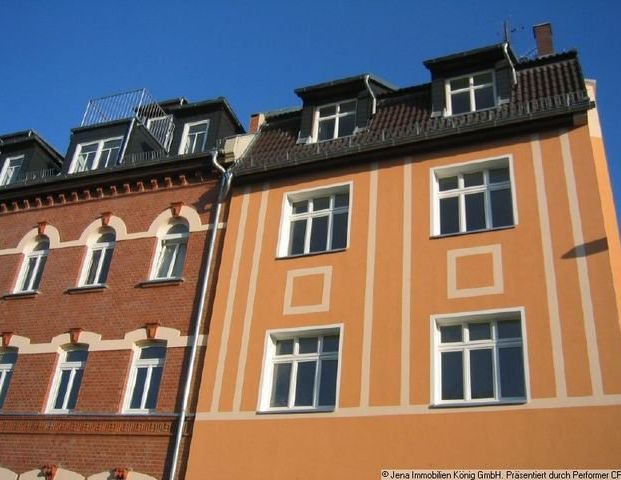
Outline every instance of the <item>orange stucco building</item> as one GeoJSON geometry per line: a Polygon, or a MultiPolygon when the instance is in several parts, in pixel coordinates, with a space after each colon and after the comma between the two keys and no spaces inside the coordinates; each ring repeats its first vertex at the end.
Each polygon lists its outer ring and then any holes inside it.
{"type": "Polygon", "coordinates": [[[400,89],[369,74],[298,89],[302,108],[253,116],[254,140],[232,170],[235,175],[186,479],[378,478],[382,469],[475,468],[614,468],[621,457],[620,259],[618,229],[595,103],[595,84],[584,80],[575,51],[554,53],[547,24],[535,28],[539,51],[537,59],[517,60],[506,43],[424,62],[431,74],[431,83],[400,89]]]}

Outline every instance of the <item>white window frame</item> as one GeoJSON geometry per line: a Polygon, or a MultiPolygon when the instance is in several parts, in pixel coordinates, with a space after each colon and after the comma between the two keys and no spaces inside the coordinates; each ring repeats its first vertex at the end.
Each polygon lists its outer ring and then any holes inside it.
{"type": "MultiPolygon", "coordinates": [[[[525,311],[524,306],[500,309],[493,309],[442,315],[432,315],[430,332],[431,336],[431,388],[434,406],[453,406],[458,407],[467,406],[527,403],[530,399],[528,352],[528,346],[525,311]],[[462,358],[464,399],[442,399],[442,386],[441,353],[448,351],[459,351],[466,352],[484,348],[493,350],[494,397],[477,399],[470,398],[470,382],[469,355],[464,353],[462,358]],[[516,397],[500,397],[500,369],[498,359],[498,351],[503,348],[517,346],[522,347],[522,361],[524,380],[524,396],[516,397]],[[463,337],[461,342],[454,342],[441,344],[440,327],[456,325],[466,325],[474,323],[492,323],[493,338],[489,340],[476,340],[466,341],[463,337]],[[513,320],[520,320],[521,338],[500,339],[496,338],[496,324],[513,320]]],[[[462,327],[462,335],[466,335],[466,329],[462,327]]]]}
{"type": "Polygon", "coordinates": [[[446,106],[445,111],[447,116],[462,115],[479,111],[489,110],[495,108],[498,104],[497,90],[496,83],[496,78],[494,70],[485,70],[466,75],[459,76],[450,78],[445,81],[445,90],[446,106]],[[462,93],[464,92],[469,92],[470,102],[470,110],[466,112],[461,112],[457,114],[452,114],[452,95],[462,93]],[[480,108],[476,108],[475,91],[481,89],[489,87],[491,84],[494,101],[494,105],[490,107],[480,108]],[[473,81],[474,77],[479,75],[491,73],[492,80],[491,83],[487,83],[479,86],[474,86],[473,81]],[[467,78],[469,83],[468,87],[452,91],[450,85],[451,81],[459,80],[467,78]]]}
{"type": "Polygon", "coordinates": [[[358,108],[358,101],[354,98],[321,105],[315,108],[313,114],[313,125],[312,136],[313,142],[321,142],[333,140],[337,138],[345,138],[346,136],[350,136],[354,134],[356,129],[355,120],[358,108]],[[349,116],[354,116],[354,130],[351,135],[338,136],[340,119],[349,116]],[[331,138],[320,140],[318,138],[320,122],[331,120],[331,119],[335,119],[334,130],[331,138]],[[334,106],[337,108],[335,114],[322,117],[320,117],[320,109],[334,106]],[[355,104],[353,112],[340,113],[340,108],[342,104],[351,103],[352,101],[355,104]]]}
{"type": "Polygon", "coordinates": [[[121,142],[118,148],[118,154],[116,162],[118,165],[122,160],[120,157],[123,146],[123,135],[118,137],[112,137],[90,142],[78,143],[70,169],[70,173],[79,173],[89,171],[94,171],[98,169],[100,160],[101,160],[104,144],[111,141],[120,140],[121,142]],[[97,145],[93,162],[93,166],[89,169],[79,169],[78,160],[83,148],[92,145],[97,145]]]}
{"type": "Polygon", "coordinates": [[[150,280],[173,280],[182,278],[182,273],[184,269],[185,260],[187,256],[187,249],[189,241],[189,226],[187,222],[180,220],[167,224],[158,236],[157,242],[157,246],[150,274],[150,280]],[[158,272],[160,268],[161,263],[164,259],[164,255],[166,247],[172,245],[174,249],[173,256],[166,276],[158,276],[158,272]],[[177,233],[169,234],[168,231],[177,224],[184,225],[188,230],[184,233],[177,233]],[[181,264],[179,270],[180,274],[177,277],[172,275],[178,260],[181,264]],[[185,244],[185,251],[181,259],[178,258],[180,250],[182,244],[185,244]]]}
{"type": "Polygon", "coordinates": [[[20,269],[15,286],[14,293],[32,293],[37,292],[40,285],[40,279],[39,284],[35,285],[35,281],[38,277],[42,277],[43,272],[49,253],[49,238],[45,236],[39,236],[30,243],[30,250],[26,251],[20,269]],[[31,259],[35,259],[35,266],[29,280],[26,276],[31,259]],[[47,241],[48,245],[48,248],[44,250],[33,250],[41,241],[47,241]]]}
{"type": "Polygon", "coordinates": [[[515,178],[512,154],[505,154],[497,157],[477,160],[433,168],[430,173],[431,219],[431,236],[447,236],[474,233],[501,229],[512,228],[518,225],[518,215],[515,178]],[[492,222],[492,213],[490,192],[494,190],[500,190],[510,188],[513,217],[513,225],[493,227],[492,222]],[[484,191],[484,199],[486,223],[486,228],[474,230],[467,230],[467,225],[465,199],[466,194],[472,194],[484,191]],[[441,233],[440,199],[444,198],[455,197],[458,196],[459,224],[459,230],[455,232],[441,233]],[[491,170],[500,168],[509,168],[509,182],[489,184],[487,172],[484,175],[484,186],[463,187],[463,175],[491,170]],[[458,176],[459,188],[441,192],[439,186],[439,179],[458,176]]]}
{"type": "Polygon", "coordinates": [[[16,355],[15,362],[8,362],[0,363],[0,410],[3,408],[10,385],[10,381],[17,361],[17,355],[18,353],[16,349],[8,348],[0,350],[0,359],[3,355],[11,353],[16,355]],[[4,391],[4,397],[2,394],[4,391]]]}
{"type": "Polygon", "coordinates": [[[0,186],[5,186],[14,183],[15,179],[19,173],[22,167],[25,156],[23,155],[18,155],[16,156],[7,157],[4,162],[2,169],[0,172],[0,186]],[[15,162],[17,161],[19,162],[17,166],[11,166],[11,162],[15,162]]]}
{"type": "Polygon", "coordinates": [[[205,146],[207,142],[210,121],[207,119],[198,121],[185,123],[184,127],[181,141],[179,147],[179,155],[187,155],[204,152],[205,146]],[[188,151],[187,152],[190,140],[189,137],[190,136],[189,131],[191,127],[203,124],[205,125],[204,138],[200,148],[196,148],[196,144],[197,143],[193,142],[193,147],[192,151],[188,151]]]}
{"type": "MultiPolygon", "coordinates": [[[[82,351],[86,352],[88,357],[88,350],[87,346],[80,346],[76,347],[72,346],[61,350],[48,401],[47,412],[62,414],[70,413],[74,409],[69,409],[68,405],[77,375],[79,371],[84,372],[88,358],[83,361],[68,361],[67,358],[68,353],[74,351],[82,351]],[[66,388],[65,395],[62,401],[62,407],[56,409],[55,404],[58,396],[61,383],[62,375],[63,371],[70,371],[69,380],[66,388]]],[[[75,393],[78,398],[81,385],[82,377],[75,393]]]]}
{"type": "MultiPolygon", "coordinates": [[[[259,396],[257,410],[262,413],[295,413],[318,412],[331,412],[337,410],[339,402],[341,367],[343,360],[343,323],[321,326],[313,326],[296,328],[268,330],[265,337],[264,358],[261,375],[259,396]],[[310,361],[333,360],[337,359],[337,368],[335,384],[335,405],[321,406],[317,405],[319,393],[320,368],[316,368],[313,390],[314,406],[297,406],[293,405],[297,371],[297,363],[301,361],[310,361]],[[279,357],[279,361],[275,361],[276,353],[276,341],[280,340],[295,339],[310,337],[322,337],[338,335],[338,352],[302,354],[297,352],[297,341],[294,354],[279,357]],[[275,363],[287,363],[288,361],[294,363],[292,369],[288,405],[287,407],[270,407],[273,380],[274,368],[275,363]]],[[[319,341],[318,353],[322,347],[322,340],[319,341]]]]}
{"type": "Polygon", "coordinates": [[[89,243],[87,253],[84,260],[82,271],[79,282],[79,286],[101,286],[106,284],[107,277],[102,279],[101,275],[105,257],[109,250],[112,256],[116,245],[116,241],[106,242],[96,242],[103,234],[112,233],[116,236],[114,229],[108,227],[99,230],[91,239],[89,243]],[[88,284],[88,278],[93,266],[92,263],[93,256],[96,251],[100,251],[101,253],[96,266],[94,266],[96,271],[95,273],[94,282],[88,284]]]}
{"type": "Polygon", "coordinates": [[[306,189],[283,194],[279,241],[277,248],[277,257],[292,257],[306,255],[312,255],[349,249],[350,239],[353,198],[353,182],[346,182],[323,187],[306,189]],[[329,218],[327,236],[327,246],[325,250],[310,252],[311,218],[325,216],[325,212],[329,212],[329,218]],[[332,248],[332,227],[334,214],[346,212],[348,213],[347,226],[347,238],[345,247],[332,248]],[[292,221],[307,218],[304,253],[290,254],[291,230],[292,221]],[[330,196],[330,209],[300,214],[293,214],[293,203],[320,198],[330,196]],[[349,192],[349,201],[347,207],[334,207],[334,195],[349,192]]]}
{"type": "Polygon", "coordinates": [[[140,359],[140,354],[143,348],[152,347],[157,347],[168,348],[164,342],[158,341],[134,345],[131,371],[123,404],[123,413],[144,414],[154,413],[156,410],[162,383],[158,386],[158,390],[156,398],[156,404],[154,408],[146,408],[145,406],[152,378],[153,368],[162,367],[162,380],[164,377],[164,370],[167,354],[166,350],[163,358],[140,359]],[[144,384],[141,399],[141,404],[140,408],[131,408],[131,402],[136,386],[136,382],[138,370],[147,368],[147,373],[144,384]]]}

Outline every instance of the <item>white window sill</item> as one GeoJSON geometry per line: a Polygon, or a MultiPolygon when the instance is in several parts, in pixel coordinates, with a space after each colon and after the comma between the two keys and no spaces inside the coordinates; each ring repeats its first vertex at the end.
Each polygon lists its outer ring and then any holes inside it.
{"type": "Polygon", "coordinates": [[[172,277],[170,278],[164,278],[152,279],[141,282],[138,285],[138,287],[143,288],[148,288],[161,286],[174,285],[178,285],[184,282],[184,277],[172,277]]]}
{"type": "Polygon", "coordinates": [[[460,401],[436,403],[429,406],[435,410],[437,408],[462,408],[483,407],[492,406],[515,405],[527,404],[527,399],[523,398],[524,399],[517,399],[512,399],[500,400],[488,399],[481,401],[460,401]]]}
{"type": "Polygon", "coordinates": [[[5,300],[10,300],[24,298],[33,298],[40,294],[39,290],[31,290],[29,291],[20,291],[6,294],[1,298],[5,300]]]}
{"type": "Polygon", "coordinates": [[[337,409],[334,405],[329,407],[311,408],[282,408],[266,409],[257,411],[257,414],[262,415],[276,414],[279,415],[285,414],[285,415],[289,414],[328,413],[333,412],[337,409]]]}
{"type": "Polygon", "coordinates": [[[277,256],[276,259],[290,259],[304,257],[314,256],[318,255],[334,253],[343,252],[347,250],[347,248],[342,248],[338,249],[329,250],[321,251],[304,253],[300,254],[290,255],[277,256]]]}
{"type": "Polygon", "coordinates": [[[518,225],[514,224],[514,225],[499,227],[484,229],[474,230],[462,232],[456,232],[441,234],[434,234],[429,237],[432,239],[437,239],[442,238],[459,236],[466,235],[481,233],[499,231],[511,229],[515,228],[518,225]]]}
{"type": "Polygon", "coordinates": [[[100,292],[108,288],[106,284],[100,284],[96,285],[84,285],[67,289],[65,293],[72,294],[76,294],[94,292],[100,292]]]}

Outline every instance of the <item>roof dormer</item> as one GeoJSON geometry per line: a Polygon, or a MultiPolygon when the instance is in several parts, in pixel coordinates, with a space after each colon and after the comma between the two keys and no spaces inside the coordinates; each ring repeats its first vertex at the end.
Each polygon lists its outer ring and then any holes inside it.
{"type": "Polygon", "coordinates": [[[432,77],[432,116],[450,116],[466,114],[491,109],[509,102],[512,88],[516,81],[514,66],[517,60],[508,43],[504,43],[425,61],[424,65],[430,70],[432,77]]]}
{"type": "Polygon", "coordinates": [[[0,188],[13,186],[55,175],[60,171],[63,161],[61,155],[35,132],[31,130],[13,133],[0,136],[0,188]]]}
{"type": "Polygon", "coordinates": [[[352,135],[366,127],[370,119],[375,112],[377,95],[398,89],[396,87],[372,75],[366,74],[296,89],[295,92],[303,101],[300,130],[298,139],[298,143],[311,143],[327,141],[352,135]]]}

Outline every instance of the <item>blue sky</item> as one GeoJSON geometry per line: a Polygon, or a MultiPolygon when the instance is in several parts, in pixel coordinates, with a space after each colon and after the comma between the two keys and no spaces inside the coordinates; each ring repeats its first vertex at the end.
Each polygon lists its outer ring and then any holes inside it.
{"type": "Polygon", "coordinates": [[[552,21],[556,51],[578,48],[585,76],[598,80],[598,102],[618,208],[621,204],[621,139],[616,122],[621,100],[616,88],[619,82],[621,42],[619,22],[621,3],[613,0],[548,0],[496,1],[486,0],[421,2],[416,0],[298,1],[292,0],[152,1],[2,0],[0,6],[3,41],[0,72],[0,134],[33,128],[64,155],[72,128],[79,125],[88,99],[144,87],[158,100],[182,96],[193,102],[225,95],[245,127],[251,113],[299,105],[294,88],[352,75],[371,72],[401,87],[430,81],[423,60],[502,41],[502,22],[507,19],[516,30],[512,35],[513,49],[523,56],[534,48],[532,25],[552,21]]]}

